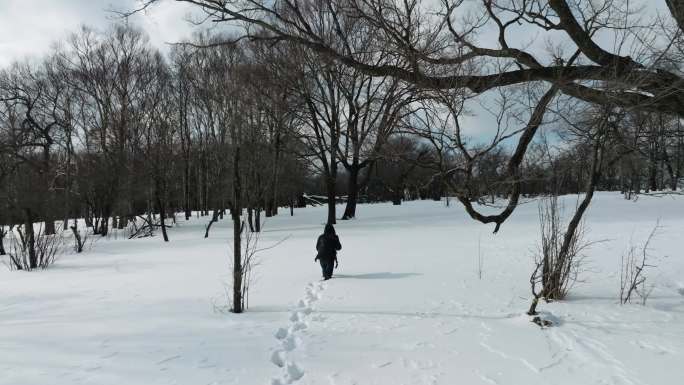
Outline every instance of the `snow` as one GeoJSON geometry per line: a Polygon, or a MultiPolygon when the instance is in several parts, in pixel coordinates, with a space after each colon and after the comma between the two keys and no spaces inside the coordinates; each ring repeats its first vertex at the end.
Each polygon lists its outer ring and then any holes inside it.
{"type": "MultiPolygon", "coordinates": [[[[171,242],[164,244],[160,237],[132,240],[114,238],[98,240],[87,254],[64,254],[50,270],[26,273],[0,270],[0,384],[146,384],[332,384],[678,384],[684,376],[684,262],[681,245],[684,228],[684,199],[680,197],[642,197],[634,203],[615,193],[599,193],[588,212],[588,238],[598,242],[587,253],[583,282],[574,287],[568,300],[539,306],[544,315],[558,324],[541,330],[524,314],[530,303],[529,281],[538,234],[537,203],[524,203],[495,236],[491,227],[474,223],[456,202],[410,202],[398,207],[387,204],[359,205],[359,219],[340,222],[337,227],[343,246],[334,279],[321,283],[319,266],[313,262],[315,241],[326,215],[325,207],[298,209],[293,218],[286,212],[267,220],[260,244],[265,247],[287,238],[280,246],[262,252],[248,312],[237,316],[224,311],[231,233],[228,219],[214,225],[209,239],[202,239],[206,218],[183,221],[170,231],[171,242]],[[646,274],[655,287],[646,305],[618,303],[620,258],[632,243],[642,243],[659,218],[663,228],[652,243],[653,267],[646,274]],[[483,264],[482,279],[478,277],[478,243],[483,264]]],[[[576,196],[562,198],[567,209],[575,208],[576,196]]]]}

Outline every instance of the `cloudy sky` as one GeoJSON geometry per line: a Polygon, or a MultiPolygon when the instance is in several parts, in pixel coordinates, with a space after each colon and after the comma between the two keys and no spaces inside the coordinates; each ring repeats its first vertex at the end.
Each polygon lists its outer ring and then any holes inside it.
{"type": "MultiPolygon", "coordinates": [[[[42,54],[49,50],[54,41],[62,39],[84,24],[98,28],[104,28],[119,16],[110,10],[129,10],[139,6],[139,0],[0,0],[0,68],[15,60],[42,54]]],[[[156,46],[164,47],[164,43],[177,41],[191,33],[192,27],[186,20],[190,9],[188,5],[171,1],[162,1],[161,3],[141,14],[133,16],[131,21],[143,27],[149,33],[151,42],[156,46]]]]}
{"type": "MultiPolygon", "coordinates": [[[[62,39],[83,24],[98,28],[104,28],[119,16],[110,10],[131,10],[140,6],[142,0],[0,0],[0,67],[13,61],[28,56],[38,55],[48,51],[54,41],[62,39]]],[[[190,5],[170,0],[163,0],[143,13],[132,16],[131,21],[143,27],[148,33],[153,44],[163,48],[166,42],[173,42],[190,35],[193,26],[186,21],[194,7],[190,5]]],[[[509,32],[509,38],[533,50],[544,50],[545,41],[536,38],[536,34],[530,34],[524,29],[509,32]]],[[[655,11],[666,11],[665,0],[633,0],[635,9],[643,6],[640,13],[649,13],[655,11]]],[[[494,41],[496,34],[492,34],[492,39],[485,39],[494,41]]]]}
{"type": "MultiPolygon", "coordinates": [[[[16,60],[21,60],[27,57],[35,57],[48,52],[53,43],[64,38],[84,24],[93,27],[103,29],[121,17],[111,10],[130,10],[138,8],[141,4],[140,0],[0,0],[0,69],[16,60]]],[[[197,9],[187,4],[169,0],[164,0],[143,12],[132,16],[130,21],[142,27],[148,34],[152,44],[164,50],[169,42],[176,42],[191,34],[194,27],[187,20],[192,17],[191,11],[197,9]]],[[[540,36],[539,32],[530,31],[528,27],[523,26],[509,34],[510,41],[537,54],[543,54],[550,41],[568,40],[561,32],[551,36],[540,36]]],[[[479,133],[495,131],[494,119],[480,106],[475,104],[470,107],[477,115],[462,118],[466,130],[479,133]]],[[[667,11],[664,0],[633,0],[635,9],[643,6],[640,13],[645,14],[667,11]]],[[[481,42],[496,44],[496,33],[485,33],[485,36],[480,36],[481,42]]],[[[610,49],[614,42],[609,38],[598,42],[610,49]]],[[[493,98],[484,97],[484,102],[493,102],[493,98]]]]}

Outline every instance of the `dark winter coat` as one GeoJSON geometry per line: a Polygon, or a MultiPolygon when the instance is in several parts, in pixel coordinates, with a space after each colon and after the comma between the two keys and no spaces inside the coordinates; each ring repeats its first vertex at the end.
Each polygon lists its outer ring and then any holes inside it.
{"type": "Polygon", "coordinates": [[[316,245],[317,255],[316,259],[331,261],[337,259],[337,251],[341,249],[341,244],[338,236],[334,233],[334,229],[332,229],[332,226],[326,226],[325,233],[319,236],[316,245]]]}
{"type": "Polygon", "coordinates": [[[336,259],[338,250],[341,250],[341,244],[338,236],[334,234],[328,235],[323,234],[318,238],[316,246],[317,254],[317,259],[328,260],[332,260],[336,259]]]}
{"type": "Polygon", "coordinates": [[[323,234],[319,236],[316,245],[317,255],[315,259],[320,262],[324,280],[327,280],[331,278],[333,274],[333,270],[337,267],[337,251],[341,249],[341,244],[338,237],[335,233],[334,227],[330,224],[327,224],[323,234]]]}

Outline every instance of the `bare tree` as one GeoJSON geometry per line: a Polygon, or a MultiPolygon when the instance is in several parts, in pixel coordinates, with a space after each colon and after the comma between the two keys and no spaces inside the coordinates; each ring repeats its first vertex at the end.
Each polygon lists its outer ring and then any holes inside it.
{"type": "Polygon", "coordinates": [[[347,202],[342,219],[350,219],[355,217],[359,190],[371,179],[368,171],[361,185],[359,182],[360,174],[377,160],[388,139],[403,118],[411,112],[410,106],[413,96],[410,88],[394,79],[386,78],[378,79],[361,74],[357,74],[358,78],[350,89],[344,90],[350,112],[346,120],[347,124],[342,133],[344,140],[339,149],[341,163],[347,171],[347,202]]]}
{"type": "MultiPolygon", "coordinates": [[[[247,0],[222,1],[204,0],[179,0],[191,3],[206,12],[207,18],[219,22],[236,22],[245,24],[245,35],[255,39],[285,40],[301,45],[323,57],[354,68],[371,76],[391,76],[429,90],[459,90],[472,96],[514,85],[542,82],[549,84],[550,91],[542,98],[535,116],[540,117],[549,101],[559,93],[593,104],[683,116],[681,106],[684,99],[684,81],[673,58],[683,55],[682,30],[684,14],[677,2],[668,1],[671,19],[663,22],[654,18],[644,23],[630,2],[607,2],[602,7],[589,2],[559,0],[517,2],[484,0],[473,13],[463,11],[470,5],[461,0],[442,0],[438,6],[415,0],[400,2],[383,0],[302,2],[247,0]],[[565,41],[552,48],[553,54],[545,56],[511,43],[508,38],[513,27],[521,24],[543,35],[564,32],[565,41]],[[353,18],[372,41],[363,48],[372,47],[371,56],[344,40],[346,18],[353,18]],[[498,30],[497,48],[490,48],[479,39],[479,32],[487,28],[498,30]],[[616,40],[613,49],[602,48],[594,39],[600,32],[612,33],[616,40]],[[329,23],[319,23],[322,13],[329,23]],[[573,48],[562,49],[564,43],[573,48]],[[630,57],[622,52],[635,53],[630,57]],[[318,8],[323,12],[310,12],[318,8]],[[328,24],[330,29],[319,27],[328,24]]],[[[503,180],[512,181],[541,119],[532,119],[514,155],[503,180]]],[[[517,206],[517,194],[513,189],[507,208],[498,215],[481,215],[461,197],[468,213],[478,221],[496,224],[495,232],[517,206]]],[[[157,1],[149,0],[143,4],[143,9],[157,1]]]]}
{"type": "Polygon", "coordinates": [[[71,37],[69,49],[64,53],[64,62],[70,72],[69,79],[73,88],[78,91],[77,96],[80,108],[74,115],[80,141],[87,152],[82,161],[88,163],[87,170],[98,169],[96,173],[81,176],[79,184],[88,208],[88,217],[94,219],[95,233],[105,236],[109,232],[111,220],[118,214],[118,227],[122,227],[122,221],[136,211],[132,195],[137,195],[137,186],[133,182],[133,165],[137,162],[133,150],[140,147],[143,130],[135,123],[146,118],[146,105],[149,101],[147,84],[152,72],[150,68],[152,51],[144,34],[132,27],[117,25],[102,36],[86,28],[71,37]]]}
{"type": "Polygon", "coordinates": [[[345,101],[342,88],[339,81],[344,78],[342,72],[345,68],[337,64],[322,61],[312,52],[300,49],[295,49],[296,55],[298,76],[295,88],[303,104],[300,113],[300,118],[304,125],[298,137],[306,144],[305,151],[302,156],[314,159],[311,164],[324,176],[326,189],[328,210],[327,223],[332,224],[336,223],[337,182],[339,157],[338,148],[344,123],[345,101]]]}
{"type": "Polygon", "coordinates": [[[649,264],[651,244],[660,228],[659,220],[651,231],[643,244],[639,247],[630,243],[629,249],[626,254],[621,257],[620,286],[620,304],[630,303],[634,294],[638,295],[642,304],[645,304],[653,288],[648,288],[646,284],[647,280],[646,269],[656,266],[649,264]]]}

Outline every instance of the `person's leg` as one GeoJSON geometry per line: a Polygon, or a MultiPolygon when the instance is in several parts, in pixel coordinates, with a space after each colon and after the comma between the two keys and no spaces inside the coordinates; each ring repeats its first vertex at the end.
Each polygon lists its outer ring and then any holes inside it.
{"type": "Polygon", "coordinates": [[[324,277],[327,279],[331,278],[333,273],[334,263],[332,260],[328,260],[325,269],[324,277]]]}
{"type": "Polygon", "coordinates": [[[321,267],[323,279],[324,278],[326,277],[327,266],[327,264],[325,260],[325,259],[321,258],[319,260],[321,267]]]}

